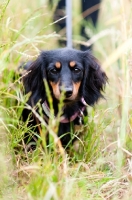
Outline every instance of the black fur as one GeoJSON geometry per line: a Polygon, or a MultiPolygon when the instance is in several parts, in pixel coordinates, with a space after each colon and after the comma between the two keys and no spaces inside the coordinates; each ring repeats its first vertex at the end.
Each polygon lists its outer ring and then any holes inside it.
{"type": "MultiPolygon", "coordinates": [[[[54,93],[51,82],[54,85],[58,84],[57,88],[59,88],[60,95],[62,90],[62,85],[65,92],[66,97],[64,101],[63,115],[68,119],[75,113],[79,111],[80,107],[83,107],[83,103],[79,100],[83,97],[85,101],[88,105],[93,106],[99,99],[103,97],[102,93],[105,85],[107,81],[107,76],[102,70],[98,62],[92,54],[88,51],[83,52],[78,50],[72,49],[62,48],[64,49],[60,49],[48,51],[42,51],[38,58],[35,61],[31,62],[25,66],[26,74],[23,78],[23,82],[25,90],[25,94],[30,93],[29,99],[27,103],[32,107],[36,105],[39,100],[42,103],[46,101],[48,104],[48,101],[44,84],[44,80],[46,80],[49,86],[53,100],[54,113],[57,114],[58,110],[59,97],[54,93]],[[56,62],[59,62],[60,67],[56,67],[56,62]],[[73,67],[70,66],[70,62],[73,62],[73,67]],[[77,92],[77,94],[73,95],[74,92],[77,92]],[[80,83],[80,87],[76,86],[80,83]]],[[[70,130],[70,122],[64,123],[60,122],[58,136],[61,137],[61,141],[63,146],[67,145],[71,139],[70,130]],[[62,135],[65,134],[65,136],[62,135]]],[[[25,122],[31,113],[29,125],[36,125],[36,120],[29,110],[24,109],[23,114],[23,119],[25,122]]],[[[77,125],[79,122],[79,117],[77,116],[72,123],[77,125]]],[[[83,112],[86,113],[86,107],[83,112]]],[[[35,130],[39,133],[38,129],[35,130]]],[[[47,115],[44,112],[43,115],[47,115]]]]}

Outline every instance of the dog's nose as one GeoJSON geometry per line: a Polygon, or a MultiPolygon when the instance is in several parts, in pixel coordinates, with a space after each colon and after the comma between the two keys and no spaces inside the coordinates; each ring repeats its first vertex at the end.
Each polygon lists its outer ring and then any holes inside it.
{"type": "Polygon", "coordinates": [[[64,92],[65,96],[65,98],[68,98],[72,96],[73,92],[73,87],[72,86],[62,87],[61,85],[60,89],[60,93],[63,92],[64,92]]]}
{"type": "Polygon", "coordinates": [[[70,98],[68,97],[72,96],[73,91],[72,88],[68,88],[65,90],[65,94],[66,98],[70,98]]]}

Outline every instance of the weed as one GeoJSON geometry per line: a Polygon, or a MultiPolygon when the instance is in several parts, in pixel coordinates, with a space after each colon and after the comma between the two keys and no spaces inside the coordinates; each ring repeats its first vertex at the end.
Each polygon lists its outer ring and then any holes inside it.
{"type": "MultiPolygon", "coordinates": [[[[80,200],[84,199],[117,199],[128,200],[132,198],[132,150],[131,146],[132,140],[132,122],[131,118],[132,114],[131,103],[131,81],[132,55],[131,6],[131,2],[127,0],[114,1],[104,0],[102,2],[98,26],[96,31],[90,22],[84,22],[79,12],[79,7],[74,0],[73,28],[78,35],[79,31],[78,23],[85,23],[86,29],[91,38],[85,45],[93,44],[93,51],[102,64],[109,78],[109,83],[106,89],[106,100],[101,101],[95,108],[88,108],[88,117],[84,118],[85,123],[81,133],[77,130],[77,141],[74,146],[70,146],[68,154],[64,151],[59,154],[56,146],[56,142],[58,138],[56,134],[61,113],[63,98],[60,107],[60,111],[56,119],[51,119],[48,127],[45,123],[42,117],[38,116],[42,124],[42,135],[36,135],[38,138],[37,147],[33,152],[28,152],[23,142],[26,131],[36,134],[20,120],[22,111],[24,107],[28,96],[24,97],[22,93],[22,87],[19,77],[15,77],[14,72],[22,61],[34,60],[39,53],[40,49],[50,49],[58,47],[57,42],[59,34],[54,32],[54,24],[52,21],[53,10],[47,6],[47,1],[35,1],[31,2],[25,1],[21,2],[6,0],[0,3],[0,24],[1,28],[0,35],[0,78],[1,82],[0,87],[0,187],[0,199],[46,199],[62,200],[76,199],[80,200]],[[50,133],[50,145],[47,150],[45,138],[48,129],[50,133]]],[[[73,35],[75,44],[83,43],[80,37],[73,35]]],[[[52,100],[48,94],[51,101],[50,106],[53,113],[52,100]]],[[[47,93],[49,91],[47,86],[47,93]]]]}

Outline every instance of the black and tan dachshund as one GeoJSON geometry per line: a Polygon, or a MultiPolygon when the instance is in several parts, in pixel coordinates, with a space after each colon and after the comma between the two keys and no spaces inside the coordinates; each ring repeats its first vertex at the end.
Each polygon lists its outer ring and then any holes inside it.
{"type": "MultiPolygon", "coordinates": [[[[76,125],[81,124],[83,120],[83,115],[87,115],[87,105],[93,106],[99,99],[103,97],[102,93],[104,89],[105,85],[107,81],[107,77],[105,73],[101,68],[96,58],[88,51],[81,51],[73,49],[64,48],[60,49],[47,51],[42,51],[36,60],[25,65],[26,73],[23,77],[23,83],[25,90],[25,94],[30,93],[30,96],[27,103],[33,107],[39,102],[41,103],[43,112],[43,119],[46,119],[47,124],[50,116],[50,112],[48,99],[45,88],[44,80],[46,80],[50,89],[52,98],[54,111],[54,115],[56,116],[58,112],[58,107],[62,92],[64,92],[65,97],[64,100],[63,112],[62,117],[60,121],[58,132],[58,138],[59,136],[63,147],[67,146],[67,144],[71,141],[71,137],[70,130],[71,124],[76,125]]],[[[39,119],[36,120],[33,113],[29,110],[25,108],[23,112],[23,120],[25,121],[30,118],[29,126],[33,126],[38,123],[39,119]]],[[[35,130],[39,133],[38,129],[35,130]]]]}

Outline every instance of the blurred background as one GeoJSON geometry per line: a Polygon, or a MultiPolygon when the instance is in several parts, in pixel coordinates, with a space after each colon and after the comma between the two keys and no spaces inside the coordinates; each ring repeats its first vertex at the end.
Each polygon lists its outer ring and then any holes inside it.
{"type": "Polygon", "coordinates": [[[1,174],[0,191],[0,195],[1,199],[71,199],[121,199],[128,200],[132,198],[132,187],[131,183],[132,179],[132,105],[131,101],[132,95],[132,19],[132,2],[129,0],[103,0],[95,6],[82,13],[82,1],[72,0],[72,39],[74,48],[85,50],[90,49],[94,55],[100,62],[109,79],[105,92],[105,100],[101,100],[97,106],[89,110],[89,125],[93,136],[86,142],[91,146],[86,149],[86,154],[76,158],[79,164],[72,162],[67,165],[68,174],[67,177],[61,167],[61,161],[55,158],[51,161],[50,157],[42,154],[39,160],[34,152],[30,157],[27,153],[25,160],[22,159],[23,153],[14,154],[14,149],[18,144],[19,138],[22,133],[22,125],[19,124],[15,106],[11,103],[18,98],[19,89],[12,84],[12,71],[16,70],[21,62],[35,59],[41,50],[47,50],[64,47],[66,43],[66,28],[58,25],[65,20],[66,14],[64,8],[60,10],[58,19],[57,10],[58,0],[50,1],[43,0],[29,1],[4,0],[0,2],[0,77],[1,81],[0,88],[0,125],[1,129],[0,134],[0,159],[1,163],[0,170],[1,174]],[[95,24],[89,16],[90,14],[98,11],[99,10],[97,20],[95,24]],[[80,178],[78,181],[72,181],[76,176],[80,178]],[[44,166],[49,166],[45,170],[44,166]],[[88,180],[83,178],[87,176],[88,180]],[[41,174],[45,174],[43,178],[41,174]],[[35,174],[36,178],[32,178],[35,174]],[[60,179],[60,173],[62,174],[60,179]],[[92,180],[90,184],[89,180],[92,180]]]}

